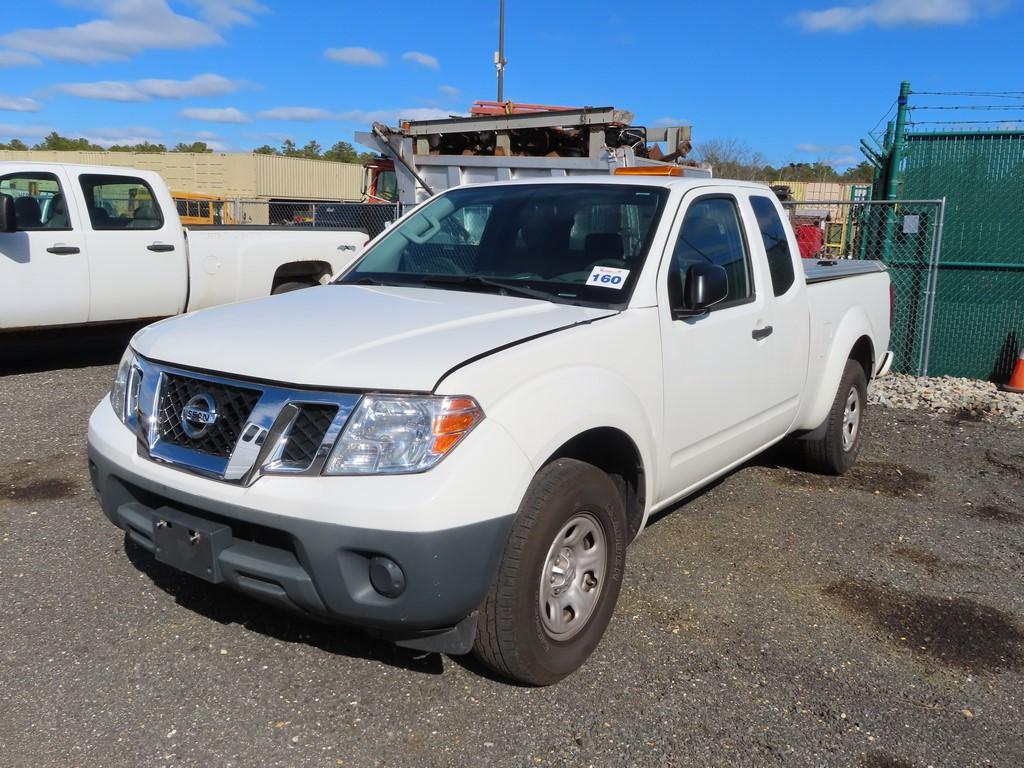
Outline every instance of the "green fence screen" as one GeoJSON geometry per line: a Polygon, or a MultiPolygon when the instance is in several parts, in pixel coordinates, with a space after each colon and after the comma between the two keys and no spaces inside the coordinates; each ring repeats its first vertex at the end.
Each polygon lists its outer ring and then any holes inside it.
{"type": "Polygon", "coordinates": [[[947,198],[934,304],[934,312],[927,370],[930,375],[952,375],[1006,381],[1024,340],[1024,131],[996,131],[992,132],[913,132],[906,135],[906,159],[899,196],[908,199],[947,198]]]}

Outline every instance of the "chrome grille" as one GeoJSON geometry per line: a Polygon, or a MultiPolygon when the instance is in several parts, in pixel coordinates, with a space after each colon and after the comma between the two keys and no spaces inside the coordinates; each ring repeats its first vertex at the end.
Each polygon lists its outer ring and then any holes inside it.
{"type": "Polygon", "coordinates": [[[337,405],[306,404],[300,406],[301,410],[287,434],[285,445],[281,454],[280,465],[285,468],[300,470],[308,468],[312,463],[337,412],[337,405]]]}
{"type": "Polygon", "coordinates": [[[216,382],[165,372],[159,397],[157,429],[160,439],[169,443],[213,456],[229,458],[243,429],[262,393],[260,390],[227,385],[216,382]],[[210,427],[207,433],[197,438],[190,437],[182,426],[182,413],[187,404],[195,397],[204,394],[212,398],[216,406],[217,419],[210,427]]]}

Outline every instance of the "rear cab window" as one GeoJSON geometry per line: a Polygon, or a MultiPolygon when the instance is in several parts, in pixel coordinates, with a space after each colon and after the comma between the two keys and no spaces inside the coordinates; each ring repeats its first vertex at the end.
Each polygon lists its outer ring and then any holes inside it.
{"type": "Polygon", "coordinates": [[[93,231],[128,229],[157,230],[162,228],[164,221],[162,212],[151,187],[142,179],[130,176],[98,174],[83,174],[79,178],[93,231]]]}
{"type": "Polygon", "coordinates": [[[14,201],[16,228],[20,231],[52,230],[61,231],[72,230],[65,197],[57,176],[51,173],[36,171],[21,171],[0,176],[0,194],[10,195],[14,201]]]}
{"type": "Polygon", "coordinates": [[[789,246],[786,230],[773,201],[769,197],[752,195],[750,202],[757,220],[766,253],[774,295],[778,297],[786,293],[795,282],[793,259],[789,246]]]}

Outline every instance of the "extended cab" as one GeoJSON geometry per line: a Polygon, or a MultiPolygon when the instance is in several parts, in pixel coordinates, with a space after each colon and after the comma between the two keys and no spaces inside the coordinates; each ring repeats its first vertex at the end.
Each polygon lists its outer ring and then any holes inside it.
{"type": "Polygon", "coordinates": [[[318,284],[339,272],[352,261],[368,237],[361,231],[276,229],[271,227],[209,227],[186,229],[181,225],[173,198],[158,174],[141,170],[28,162],[0,162],[0,332],[164,317],[205,307],[318,284]]]}
{"type": "Polygon", "coordinates": [[[768,187],[738,182],[614,175],[459,187],[432,198],[373,241],[359,261],[331,285],[164,321],[140,331],[126,351],[110,395],[95,408],[89,427],[89,468],[105,513],[137,545],[177,568],[304,615],[364,627],[411,648],[478,655],[501,674],[532,684],[553,683],[581,665],[596,646],[611,617],[622,580],[626,548],[650,517],[786,437],[801,441],[815,467],[838,474],[852,466],[864,439],[867,381],[888,369],[891,309],[888,273],[876,262],[815,263],[806,273],[784,212],[768,187]]]}

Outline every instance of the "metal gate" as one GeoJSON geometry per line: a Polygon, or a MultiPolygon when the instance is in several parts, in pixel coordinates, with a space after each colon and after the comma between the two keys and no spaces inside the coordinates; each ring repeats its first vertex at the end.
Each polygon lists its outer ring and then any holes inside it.
{"type": "Polygon", "coordinates": [[[927,376],[928,371],[935,309],[936,281],[941,251],[945,204],[943,200],[849,201],[824,200],[784,202],[794,228],[804,258],[827,259],[878,259],[888,267],[894,291],[895,307],[894,326],[890,347],[894,353],[893,371],[927,376]]]}

